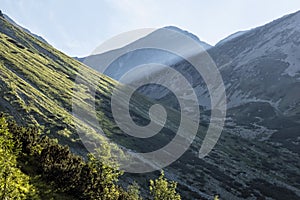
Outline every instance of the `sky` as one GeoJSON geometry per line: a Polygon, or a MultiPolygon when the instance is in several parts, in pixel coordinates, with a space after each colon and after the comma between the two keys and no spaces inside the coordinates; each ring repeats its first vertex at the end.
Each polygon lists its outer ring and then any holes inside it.
{"type": "Polygon", "coordinates": [[[294,0],[208,0],[106,0],[12,0],[0,0],[0,9],[20,25],[41,36],[56,48],[71,56],[77,56],[81,57],[89,55],[95,48],[112,37],[121,33],[142,28],[158,28],[172,25],[188,31],[198,36],[201,41],[214,45],[222,39],[238,31],[251,29],[265,24],[284,15],[300,10],[300,0],[294,0]]]}

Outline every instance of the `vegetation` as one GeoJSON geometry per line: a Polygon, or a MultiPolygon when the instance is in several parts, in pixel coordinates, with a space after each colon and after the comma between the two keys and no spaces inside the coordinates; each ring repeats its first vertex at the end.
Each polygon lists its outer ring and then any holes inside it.
{"type": "Polygon", "coordinates": [[[42,42],[12,25],[0,17],[0,106],[0,110],[10,113],[18,123],[44,127],[45,131],[52,137],[58,138],[59,142],[78,149],[78,154],[83,155],[86,153],[81,147],[78,136],[76,133],[76,127],[80,127],[84,133],[95,135],[95,131],[80,119],[73,117],[71,112],[73,101],[83,102],[83,109],[89,109],[87,101],[92,97],[89,94],[89,88],[82,84],[74,85],[74,80],[79,75],[84,81],[89,82],[94,79],[99,82],[101,93],[106,97],[109,93],[109,87],[115,84],[114,81],[102,75],[60,52],[49,45],[42,42]],[[80,73],[81,69],[86,75],[80,73]]]}
{"type": "Polygon", "coordinates": [[[153,200],[163,200],[161,199],[168,200],[179,200],[181,199],[180,195],[176,192],[177,183],[173,181],[169,182],[168,180],[164,178],[164,173],[162,170],[160,177],[157,179],[153,181],[154,180],[150,180],[150,191],[153,197],[153,200]]]}
{"type": "MultiPolygon", "coordinates": [[[[70,199],[74,198],[79,199],[90,199],[113,200],[120,199],[137,200],[142,199],[139,193],[139,186],[135,183],[128,187],[128,192],[117,185],[118,177],[123,173],[116,168],[105,164],[98,159],[99,153],[108,155],[109,153],[105,153],[99,151],[93,154],[89,154],[87,162],[77,155],[72,154],[67,146],[62,146],[54,140],[40,134],[39,130],[35,127],[27,128],[18,126],[13,120],[9,124],[2,114],[0,120],[0,164],[1,168],[0,175],[0,199],[70,199]]],[[[176,183],[167,181],[162,173],[158,180],[150,181],[150,189],[154,200],[158,200],[180,199],[180,197],[176,192],[176,183]]]]}
{"type": "Polygon", "coordinates": [[[28,197],[32,199],[36,198],[36,190],[34,186],[30,184],[30,177],[22,172],[18,167],[17,158],[20,153],[20,151],[14,141],[12,134],[8,130],[7,124],[4,118],[0,118],[0,199],[2,200],[9,199],[13,199],[22,200],[28,197]]]}

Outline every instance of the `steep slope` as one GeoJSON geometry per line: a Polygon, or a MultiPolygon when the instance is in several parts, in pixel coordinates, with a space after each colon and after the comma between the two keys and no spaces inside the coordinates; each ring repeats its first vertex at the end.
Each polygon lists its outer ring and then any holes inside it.
{"type": "MultiPolygon", "coordinates": [[[[0,111],[7,112],[15,118],[18,123],[28,126],[32,125],[39,127],[50,137],[58,139],[59,143],[68,145],[72,151],[86,158],[87,150],[83,145],[77,133],[81,131],[81,137],[86,137],[86,141],[89,140],[91,145],[97,145],[96,140],[103,139],[93,128],[99,124],[93,124],[89,119],[89,115],[84,116],[84,119],[72,114],[72,103],[79,102],[83,112],[88,113],[93,109],[91,103],[92,99],[91,90],[96,91],[96,99],[98,120],[105,134],[109,136],[116,136],[115,138],[121,140],[121,144],[126,145],[123,141],[127,136],[117,129],[111,114],[110,107],[110,101],[111,91],[117,82],[85,66],[73,59],[58,51],[49,45],[42,42],[10,23],[2,17],[0,17],[0,90],[1,94],[0,99],[0,111]],[[86,87],[85,83],[96,83],[93,88],[86,87]],[[81,83],[75,84],[75,78],[80,78],[81,83]]],[[[137,121],[144,122],[149,117],[145,110],[142,109],[144,113],[136,115],[137,121]]],[[[140,107],[148,100],[140,96],[138,102],[134,102],[135,107],[140,107]]],[[[132,183],[132,179],[126,180],[122,182],[132,183]]],[[[57,199],[67,199],[66,197],[58,196],[57,199]]],[[[149,187],[147,182],[143,187],[149,187]]],[[[153,143],[159,144],[157,139],[153,143]]],[[[138,144],[140,147],[146,143],[138,144]]],[[[127,145],[131,141],[126,141],[127,145]]]]}
{"type": "Polygon", "coordinates": [[[72,97],[82,101],[90,97],[85,93],[86,89],[84,86],[78,88],[74,88],[74,80],[78,74],[79,69],[84,68],[85,72],[92,76],[82,76],[84,80],[96,78],[100,81],[100,85],[107,90],[109,86],[115,84],[114,81],[93,71],[89,68],[61,53],[49,45],[41,42],[37,39],[11,24],[2,17],[0,17],[0,33],[1,40],[0,65],[1,69],[0,78],[0,86],[1,90],[0,103],[0,107],[2,111],[7,111],[14,116],[18,123],[32,123],[40,126],[53,137],[58,138],[61,143],[67,144],[77,153],[85,155],[85,149],[79,141],[75,126],[79,126],[88,133],[94,133],[94,130],[80,120],[72,116],[72,97]],[[73,89],[77,89],[76,97],[74,97],[73,89]]]}
{"type": "Polygon", "coordinates": [[[291,150],[299,153],[298,136],[300,128],[300,95],[299,91],[300,85],[300,11],[283,17],[266,25],[246,32],[239,36],[228,41],[218,44],[209,52],[219,67],[221,71],[227,90],[229,113],[229,117],[232,125],[239,125],[243,128],[237,128],[232,131],[238,134],[244,128],[252,130],[250,133],[241,133],[247,137],[253,137],[257,136],[262,139],[271,138],[273,141],[282,143],[291,150]]]}
{"type": "MultiPolygon", "coordinates": [[[[217,191],[226,199],[237,199],[269,197],[274,199],[297,198],[297,197],[280,196],[278,191],[283,191],[281,187],[287,188],[299,194],[299,184],[289,182],[293,176],[299,177],[299,160],[294,160],[299,157],[299,99],[299,68],[300,64],[299,55],[300,46],[299,42],[300,12],[297,12],[258,28],[234,35],[224,40],[208,50],[209,55],[213,58],[220,70],[226,87],[226,92],[228,99],[228,115],[225,129],[214,153],[210,154],[208,158],[201,160],[193,159],[193,156],[201,143],[201,139],[197,141],[193,149],[177,162],[169,167],[170,176],[175,177],[182,187],[182,191],[187,190],[187,195],[194,192],[196,196],[208,197],[198,191],[200,186],[207,195],[217,191]],[[293,164],[286,168],[287,163],[293,164]]],[[[117,79],[134,66],[151,62],[160,62],[164,59],[169,60],[168,64],[188,78],[197,93],[200,105],[204,111],[204,120],[209,116],[210,100],[206,86],[201,77],[196,73],[188,62],[175,59],[165,52],[157,52],[161,59],[153,59],[154,55],[146,51],[135,52],[136,58],[130,52],[116,60],[105,74],[117,79]]],[[[178,108],[178,102],[173,99],[171,92],[164,88],[149,86],[139,90],[145,95],[174,108],[178,108]]],[[[111,51],[97,56],[101,61],[101,57],[110,57],[111,51]]],[[[151,40],[151,35],[140,40],[151,40]]],[[[293,194],[288,191],[284,191],[285,195],[293,194]]],[[[204,127],[200,132],[206,132],[204,127]]]]}

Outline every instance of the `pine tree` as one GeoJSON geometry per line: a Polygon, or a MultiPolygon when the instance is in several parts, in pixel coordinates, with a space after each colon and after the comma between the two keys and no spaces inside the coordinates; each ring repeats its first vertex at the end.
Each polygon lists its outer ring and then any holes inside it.
{"type": "Polygon", "coordinates": [[[161,174],[158,179],[154,180],[150,180],[150,192],[153,198],[153,200],[179,200],[181,199],[180,195],[176,192],[177,183],[173,181],[170,181],[170,182],[165,178],[164,177],[164,173],[162,170],[161,174]]]}

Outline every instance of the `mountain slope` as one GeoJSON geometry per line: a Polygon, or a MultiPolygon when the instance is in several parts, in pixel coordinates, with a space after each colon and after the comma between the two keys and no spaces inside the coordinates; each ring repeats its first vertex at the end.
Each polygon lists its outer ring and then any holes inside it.
{"type": "MultiPolygon", "coordinates": [[[[298,135],[298,131],[300,127],[300,93],[298,92],[300,85],[300,12],[296,12],[265,25],[251,30],[234,34],[220,42],[216,46],[206,49],[220,70],[226,89],[229,112],[227,123],[230,132],[248,138],[254,138],[262,140],[270,139],[274,142],[283,144],[291,150],[298,153],[300,151],[298,135]]],[[[180,59],[171,53],[157,50],[142,49],[133,52],[129,52],[116,59],[104,73],[117,80],[129,70],[141,64],[154,63],[160,63],[169,65],[185,76],[191,83],[197,95],[200,106],[209,116],[210,104],[210,97],[206,85],[201,77],[188,62],[180,59]]],[[[172,93],[166,88],[155,85],[148,85],[139,89],[141,93],[172,107],[178,109],[178,102],[172,97],[172,93]]],[[[126,48],[141,44],[145,40],[150,41],[159,38],[162,42],[172,35],[164,38],[158,31],[149,35],[122,48],[126,53],[126,48]]],[[[109,58],[120,50],[115,50],[98,55],[90,56],[97,58],[100,63],[102,59],[109,58]]],[[[132,81],[142,80],[146,77],[148,72],[140,73],[132,81]]],[[[174,79],[174,84],[181,85],[174,79]]],[[[172,29],[178,30],[178,28],[170,27],[172,29]]],[[[208,117],[203,116],[203,121],[208,117]]],[[[90,66],[97,69],[97,66],[90,66]]]]}
{"type": "MultiPolygon", "coordinates": [[[[75,79],[79,77],[82,82],[95,83],[96,101],[98,105],[97,116],[103,130],[108,136],[113,136],[123,145],[131,146],[135,141],[126,140],[126,135],[121,132],[117,127],[112,116],[110,108],[110,101],[111,91],[117,82],[85,66],[73,59],[58,51],[49,45],[42,42],[25,32],[11,24],[4,18],[0,16],[0,67],[1,71],[0,76],[0,86],[1,90],[0,103],[0,111],[8,112],[11,116],[12,114],[19,124],[39,126],[49,136],[57,139],[62,144],[67,144],[73,152],[86,158],[87,149],[83,145],[77,133],[79,131],[90,141],[89,145],[93,146],[96,140],[104,139],[97,134],[95,127],[99,124],[95,124],[89,121],[89,115],[80,118],[72,113],[72,103],[79,102],[83,111],[88,114],[92,112],[92,102],[93,98],[90,91],[95,89],[90,88],[83,84],[75,84],[75,79]]],[[[140,96],[134,103],[135,107],[142,108],[136,115],[137,121],[144,123],[149,120],[147,110],[143,108],[143,103],[148,100],[140,96]]],[[[158,141],[168,140],[162,139],[162,135],[152,141],[154,147],[161,145],[158,141]]],[[[138,148],[144,147],[146,142],[137,143],[138,148]]],[[[166,131],[169,135],[171,131],[166,131]]],[[[130,180],[122,182],[131,182],[130,180]]],[[[148,183],[143,186],[147,187],[148,183]]]]}
{"type": "MultiPolygon", "coordinates": [[[[114,81],[93,71],[89,68],[63,54],[47,44],[41,42],[35,38],[9,23],[4,18],[0,18],[1,49],[0,58],[1,67],[0,80],[1,93],[0,100],[0,107],[2,111],[7,111],[16,118],[19,123],[31,123],[42,126],[52,137],[57,137],[61,143],[69,145],[77,153],[84,155],[85,149],[78,140],[76,133],[75,126],[77,125],[87,132],[95,132],[79,119],[72,116],[72,102],[74,86],[74,80],[78,74],[79,69],[83,67],[86,72],[92,75],[88,79],[96,78],[103,82],[102,87],[106,87],[115,84],[114,81]]],[[[86,88],[75,88],[82,92],[78,92],[76,98],[82,101],[89,97],[85,92],[86,88]]]]}
{"type": "MultiPolygon", "coordinates": [[[[167,27],[161,28],[154,31],[144,37],[137,40],[123,47],[106,52],[102,54],[93,55],[83,58],[81,58],[78,60],[84,63],[93,60],[98,60],[94,63],[93,67],[93,63],[89,63],[91,67],[98,71],[99,67],[96,63],[100,63],[104,60],[116,55],[120,52],[127,52],[115,60],[104,73],[106,75],[118,81],[122,75],[128,71],[141,64],[152,63],[159,63],[168,65],[180,60],[178,56],[172,53],[162,50],[150,48],[144,49],[138,49],[134,51],[128,51],[134,47],[142,47],[145,43],[151,44],[151,41],[161,41],[163,47],[163,43],[167,43],[170,38],[175,41],[177,36],[176,32],[180,33],[196,41],[202,48],[207,49],[211,48],[211,45],[199,40],[199,38],[191,33],[188,32],[173,26],[169,26],[167,27]],[[169,29],[171,31],[165,31],[169,29]],[[173,32],[172,35],[169,33],[173,32]]],[[[140,76],[143,77],[142,73],[140,76]]]]}
{"type": "MultiPolygon", "coordinates": [[[[299,41],[300,35],[300,11],[283,17],[268,24],[230,37],[207,50],[219,68],[225,84],[228,101],[228,115],[225,130],[222,134],[224,141],[220,141],[220,146],[216,147],[216,156],[212,152],[206,161],[191,161],[185,160],[170,166],[170,173],[178,179],[179,184],[187,190],[193,191],[199,195],[197,183],[195,179],[200,178],[203,172],[212,185],[204,185],[207,193],[213,186],[228,199],[250,198],[255,196],[255,190],[260,190],[260,194],[275,199],[286,199],[276,195],[276,187],[284,184],[276,181],[280,177],[284,179],[291,177],[290,173],[299,178],[299,162],[294,159],[300,156],[299,135],[300,128],[299,120],[300,98],[299,87],[300,45],[299,41]],[[197,170],[194,163],[198,163],[198,168],[205,166],[221,170],[221,172],[209,172],[205,170],[197,170]],[[178,175],[183,172],[177,169],[194,170],[198,171],[189,175],[185,173],[178,175]],[[294,167],[285,170],[286,163],[293,163],[294,167]],[[182,167],[183,163],[190,163],[188,167],[182,167]],[[255,182],[262,182],[257,187],[255,182]],[[237,182],[235,186],[231,184],[233,182],[237,182]],[[271,158],[276,155],[276,159],[271,158]],[[191,179],[195,181],[185,181],[191,179]],[[231,180],[229,184],[226,180],[231,180]],[[222,179],[223,174],[226,178],[222,179]],[[228,150],[225,146],[229,146],[228,150]]],[[[170,54],[158,52],[160,59],[153,59],[154,56],[147,51],[139,51],[134,53],[129,53],[115,60],[106,74],[118,80],[127,71],[137,65],[152,62],[160,62],[164,59],[171,61],[166,63],[187,77],[198,96],[199,102],[204,111],[204,115],[209,115],[210,107],[210,98],[205,84],[200,76],[196,73],[188,62],[171,58],[170,54]]],[[[139,91],[167,106],[178,108],[178,103],[172,97],[171,92],[166,89],[155,86],[146,86],[139,91]]],[[[101,57],[109,57],[112,52],[108,52],[97,56],[101,62],[101,57]]],[[[291,184],[288,188],[292,185],[299,195],[299,184],[291,184]]],[[[147,36],[141,40],[147,40],[147,36]]],[[[139,74],[141,80],[143,74],[139,74]]],[[[193,158],[187,155],[185,156],[191,159],[193,158]]],[[[204,116],[204,120],[208,117],[204,116]]]]}
{"type": "MultiPolygon", "coordinates": [[[[229,117],[232,123],[244,128],[252,130],[252,133],[243,135],[249,137],[253,137],[257,136],[262,139],[269,138],[275,142],[279,142],[285,145],[289,149],[298,153],[300,149],[297,143],[297,139],[300,128],[300,95],[299,91],[300,83],[300,16],[300,12],[285,16],[266,25],[250,30],[243,34],[226,42],[218,44],[209,52],[219,67],[221,71],[227,90],[229,113],[229,117]]],[[[238,133],[242,129],[237,129],[232,131],[238,133]]]]}

